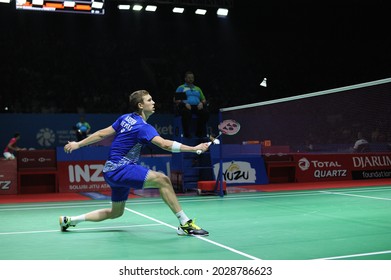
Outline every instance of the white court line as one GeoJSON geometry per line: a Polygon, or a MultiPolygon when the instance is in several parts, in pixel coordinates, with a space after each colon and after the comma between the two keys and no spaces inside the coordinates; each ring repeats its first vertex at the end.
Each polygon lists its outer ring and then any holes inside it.
{"type": "MultiPolygon", "coordinates": [[[[172,229],[176,230],[177,227],[171,225],[141,213],[128,208],[124,208],[128,211],[148,219],[153,221],[157,223],[157,224],[134,225],[128,226],[105,227],[97,227],[77,229],[72,229],[72,231],[77,231],[96,230],[108,229],[131,228],[138,227],[155,226],[159,226],[163,225],[172,229]]],[[[205,238],[200,236],[193,236],[204,241],[225,249],[253,260],[262,260],[251,255],[245,253],[224,245],[205,238]]],[[[10,235],[25,234],[48,233],[58,232],[61,230],[44,230],[42,231],[32,231],[10,232],[6,232],[0,233],[0,235],[10,235]]]]}
{"type": "Polygon", "coordinates": [[[359,257],[375,255],[390,254],[391,252],[391,250],[387,250],[389,251],[384,251],[374,252],[366,253],[354,254],[342,256],[338,256],[325,258],[315,259],[316,260],[332,260],[341,259],[350,258],[359,257]]]}
{"type": "Polygon", "coordinates": [[[339,192],[324,191],[320,191],[321,193],[337,195],[346,196],[355,197],[366,198],[378,200],[382,200],[391,201],[391,198],[385,198],[370,196],[359,195],[347,193],[339,192]]]}
{"type": "MultiPolygon", "coordinates": [[[[298,193],[292,194],[292,193],[269,195],[264,195],[264,193],[260,193],[248,195],[241,195],[233,197],[226,197],[222,198],[218,197],[214,198],[206,198],[208,197],[193,199],[195,198],[179,199],[181,204],[187,203],[200,202],[204,202],[204,203],[212,201],[229,200],[227,201],[236,200],[261,199],[273,198],[292,197],[313,196],[317,196],[320,194],[318,192],[310,193],[298,193]]],[[[13,205],[9,207],[5,208],[0,207],[0,211],[13,211],[36,210],[50,209],[71,208],[98,207],[102,207],[111,203],[109,200],[104,203],[97,203],[93,204],[84,202],[67,204],[54,205],[51,203],[46,204],[28,205],[13,205]]],[[[165,202],[157,197],[158,198],[153,200],[149,200],[135,201],[129,200],[126,202],[132,205],[144,205],[161,204],[165,204],[165,202]]]]}
{"type": "MultiPolygon", "coordinates": [[[[295,191],[281,192],[273,194],[269,193],[261,192],[249,194],[242,194],[235,196],[235,194],[230,194],[234,197],[228,195],[222,198],[220,197],[203,197],[194,199],[193,197],[185,198],[183,197],[179,198],[181,204],[185,203],[200,202],[204,202],[226,200],[237,200],[258,199],[277,198],[294,197],[315,196],[334,193],[339,195],[343,191],[347,192],[345,189],[340,192],[336,191],[331,192],[327,191],[311,190],[313,191],[295,191]]],[[[83,201],[78,203],[61,203],[61,204],[50,202],[51,203],[34,204],[22,205],[24,204],[12,205],[0,205],[0,211],[13,211],[36,210],[48,209],[71,208],[98,207],[104,206],[111,203],[110,201],[106,201],[99,203],[88,201],[87,202],[83,201]]],[[[366,192],[391,191],[391,187],[382,187],[378,188],[376,187],[360,187],[356,189],[349,189],[348,193],[357,193],[366,192]]],[[[164,204],[164,200],[154,199],[142,198],[135,202],[131,199],[126,202],[134,205],[164,204]]]]}
{"type": "MultiPolygon", "coordinates": [[[[230,197],[202,198],[198,199],[186,198],[181,198],[180,203],[193,202],[204,202],[220,200],[222,199],[227,200],[239,200],[256,199],[277,198],[292,197],[315,196],[321,194],[330,194],[362,197],[385,200],[391,200],[391,199],[382,199],[382,198],[366,196],[350,194],[334,191],[333,192],[329,191],[297,191],[293,192],[283,192],[275,194],[265,193],[261,192],[247,195],[242,194],[238,196],[230,197]]],[[[110,202],[107,201],[100,203],[82,202],[78,203],[64,203],[53,205],[53,202],[46,204],[39,204],[34,207],[31,205],[18,205],[17,208],[13,205],[7,208],[0,209],[0,211],[25,210],[53,209],[64,208],[95,207],[110,204],[110,202]],[[29,207],[22,207],[27,206],[29,207]]],[[[202,237],[195,237],[207,242],[254,260],[262,260],[260,259],[237,250],[202,237]]],[[[349,189],[349,192],[367,192],[386,191],[391,190],[391,188],[387,187],[376,188],[376,187],[369,187],[365,188],[361,187],[356,189],[349,189]]],[[[148,204],[163,204],[163,201],[157,201],[154,199],[150,199],[142,198],[143,202],[136,202],[131,200],[127,201],[133,205],[148,204]]],[[[176,227],[150,217],[135,211],[125,208],[127,210],[136,214],[144,217],[176,230],[176,227]]],[[[18,234],[28,233],[58,232],[59,230],[47,231],[21,232],[18,234]]],[[[96,228],[76,229],[79,230],[98,230],[105,227],[98,227],[96,228]]],[[[350,257],[348,256],[339,256],[335,257],[325,258],[326,259],[341,258],[350,257]]],[[[373,254],[381,254],[382,252],[377,253],[368,253],[368,255],[373,254]]],[[[13,233],[0,233],[0,235],[11,234],[13,233]]],[[[123,226],[126,227],[135,227],[133,226],[123,226]]],[[[390,251],[385,251],[383,252],[388,253],[390,251]]],[[[364,256],[367,254],[359,254],[364,256]]],[[[108,228],[114,228],[113,226],[108,228]]]]}
{"type": "MultiPolygon", "coordinates": [[[[237,250],[219,243],[215,242],[201,236],[192,236],[207,242],[208,242],[219,247],[223,248],[232,252],[243,256],[253,260],[262,260],[253,256],[237,250]]],[[[175,230],[178,228],[176,227],[171,225],[141,213],[130,209],[128,208],[124,208],[128,211],[148,219],[156,222],[167,227],[171,228],[175,230]]]]}
{"type": "MultiPolygon", "coordinates": [[[[158,224],[145,224],[141,225],[137,225],[119,226],[99,227],[82,228],[74,229],[72,227],[72,231],[80,231],[95,230],[112,229],[131,228],[142,227],[157,226],[161,226],[158,224]]],[[[31,231],[11,232],[6,232],[0,233],[0,235],[10,235],[27,234],[46,233],[60,232],[62,230],[42,230],[40,231],[31,231]]]]}
{"type": "Polygon", "coordinates": [[[75,204],[63,205],[42,204],[39,204],[36,206],[29,205],[28,207],[23,207],[26,205],[21,205],[20,207],[0,208],[0,212],[3,211],[17,211],[34,210],[55,209],[63,209],[68,208],[66,209],[73,208],[80,208],[95,207],[93,208],[105,206],[106,207],[110,207],[110,202],[105,202],[107,203],[97,204],[79,204],[73,205],[75,204]]]}
{"type": "MultiPolygon", "coordinates": [[[[354,254],[350,255],[338,256],[325,258],[321,258],[318,260],[332,260],[350,258],[367,256],[376,255],[388,254],[391,253],[391,250],[387,251],[383,251],[366,253],[354,254]]],[[[391,199],[389,198],[384,198],[369,196],[359,195],[347,193],[339,192],[323,191],[319,191],[319,192],[327,194],[355,197],[366,198],[378,200],[382,200],[391,201],[391,199]]]]}

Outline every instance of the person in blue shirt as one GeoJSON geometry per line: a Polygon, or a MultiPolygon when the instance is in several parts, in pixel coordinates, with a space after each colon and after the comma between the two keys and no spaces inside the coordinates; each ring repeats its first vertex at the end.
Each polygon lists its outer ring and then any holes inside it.
{"type": "Polygon", "coordinates": [[[77,216],[60,216],[60,227],[62,231],[66,231],[70,226],[75,226],[79,223],[85,221],[99,222],[108,219],[114,219],[123,215],[126,203],[131,188],[139,189],[146,188],[158,188],[163,200],[168,206],[178,219],[180,224],[177,230],[177,234],[182,235],[190,235],[205,236],[210,234],[195,224],[194,220],[188,218],[181,206],[173,189],[172,184],[168,176],[160,172],[154,171],[144,166],[138,164],[141,149],[144,144],[152,143],[157,146],[172,153],[185,152],[191,152],[196,153],[198,149],[204,152],[208,149],[208,143],[202,143],[195,146],[188,146],[178,142],[162,138],[158,133],[154,127],[146,122],[151,115],[155,112],[155,103],[147,90],[139,90],[132,93],[129,98],[130,103],[131,113],[125,114],[119,117],[112,125],[97,131],[82,140],[77,142],[73,141],[67,143],[64,147],[65,153],[70,153],[80,148],[97,142],[107,137],[114,136],[107,161],[105,162],[103,173],[105,180],[110,186],[112,191],[111,196],[112,204],[111,208],[101,209],[77,216]]]}
{"type": "Polygon", "coordinates": [[[195,114],[197,118],[196,132],[195,133],[196,137],[201,138],[206,137],[206,125],[209,118],[209,112],[207,106],[207,102],[203,92],[200,87],[194,85],[195,78],[193,71],[186,71],[184,79],[185,83],[181,85],[176,89],[176,93],[185,93],[187,98],[182,100],[178,99],[175,99],[178,114],[182,117],[182,126],[184,137],[188,138],[192,137],[190,131],[192,115],[195,114]]]}
{"type": "Polygon", "coordinates": [[[77,122],[74,128],[76,132],[77,141],[79,141],[87,137],[87,136],[90,132],[91,128],[90,124],[85,120],[84,116],[81,116],[79,122],[77,122]]]}

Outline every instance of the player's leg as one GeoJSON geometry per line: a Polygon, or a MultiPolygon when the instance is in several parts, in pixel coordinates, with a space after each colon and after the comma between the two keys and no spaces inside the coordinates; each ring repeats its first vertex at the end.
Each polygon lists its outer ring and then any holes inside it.
{"type": "MultiPolygon", "coordinates": [[[[60,227],[62,231],[66,231],[70,226],[76,226],[78,223],[86,221],[97,222],[103,221],[109,219],[114,219],[119,217],[123,215],[127,199],[130,191],[131,180],[125,176],[130,173],[125,166],[117,170],[110,172],[104,173],[105,180],[110,186],[112,191],[111,196],[112,203],[110,208],[105,208],[96,210],[77,216],[60,216],[60,227]]],[[[141,189],[144,180],[139,178],[139,185],[141,189]]],[[[143,179],[146,175],[148,171],[146,169],[143,179]]],[[[136,173],[142,173],[143,169],[136,173]]]]}
{"type": "Polygon", "coordinates": [[[94,222],[98,222],[103,221],[109,219],[114,219],[119,217],[123,215],[126,201],[122,201],[118,202],[112,202],[112,208],[105,208],[96,210],[77,216],[60,216],[60,219],[59,219],[61,231],[66,231],[70,227],[74,227],[81,222],[87,221],[94,222]]]}
{"type": "Polygon", "coordinates": [[[177,213],[182,210],[176,195],[173,189],[170,179],[164,174],[163,173],[150,170],[146,179],[145,184],[146,188],[158,188],[162,198],[164,201],[169,207],[174,214],[177,213]]]}
{"type": "Polygon", "coordinates": [[[194,235],[205,236],[209,234],[208,232],[197,226],[193,220],[189,219],[183,210],[178,200],[173,188],[170,180],[165,174],[158,172],[150,170],[147,177],[145,184],[149,188],[158,188],[160,192],[161,196],[163,200],[168,206],[178,219],[180,223],[177,232],[180,235],[194,235]]]}
{"type": "Polygon", "coordinates": [[[11,160],[15,159],[15,157],[12,153],[8,152],[4,152],[3,154],[6,160],[11,160]]]}
{"type": "Polygon", "coordinates": [[[126,201],[122,201],[118,202],[112,202],[112,207],[110,208],[101,209],[89,212],[90,213],[85,214],[85,221],[98,222],[103,221],[107,219],[114,219],[122,216],[124,212],[126,201]]]}

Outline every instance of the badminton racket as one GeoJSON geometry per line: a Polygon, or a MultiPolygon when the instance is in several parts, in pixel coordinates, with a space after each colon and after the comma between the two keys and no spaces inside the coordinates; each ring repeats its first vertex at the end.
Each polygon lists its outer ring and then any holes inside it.
{"type": "MultiPolygon", "coordinates": [[[[218,144],[221,142],[217,139],[222,135],[234,135],[238,133],[240,129],[240,125],[237,121],[230,119],[226,119],[228,120],[223,120],[218,126],[219,133],[212,141],[208,142],[208,146],[210,146],[212,144],[218,144]]],[[[198,155],[202,153],[202,150],[197,150],[196,152],[198,155]]]]}

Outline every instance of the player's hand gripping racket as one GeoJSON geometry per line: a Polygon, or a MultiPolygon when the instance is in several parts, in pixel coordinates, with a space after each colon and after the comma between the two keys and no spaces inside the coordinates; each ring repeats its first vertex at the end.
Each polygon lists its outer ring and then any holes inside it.
{"type": "MultiPolygon", "coordinates": [[[[210,146],[212,144],[220,144],[220,142],[218,139],[222,134],[227,135],[234,135],[238,133],[240,129],[240,125],[237,121],[230,119],[228,119],[223,121],[218,125],[219,133],[212,141],[208,142],[208,146],[210,146]]],[[[201,154],[202,152],[202,150],[197,150],[196,154],[201,154]]]]}

